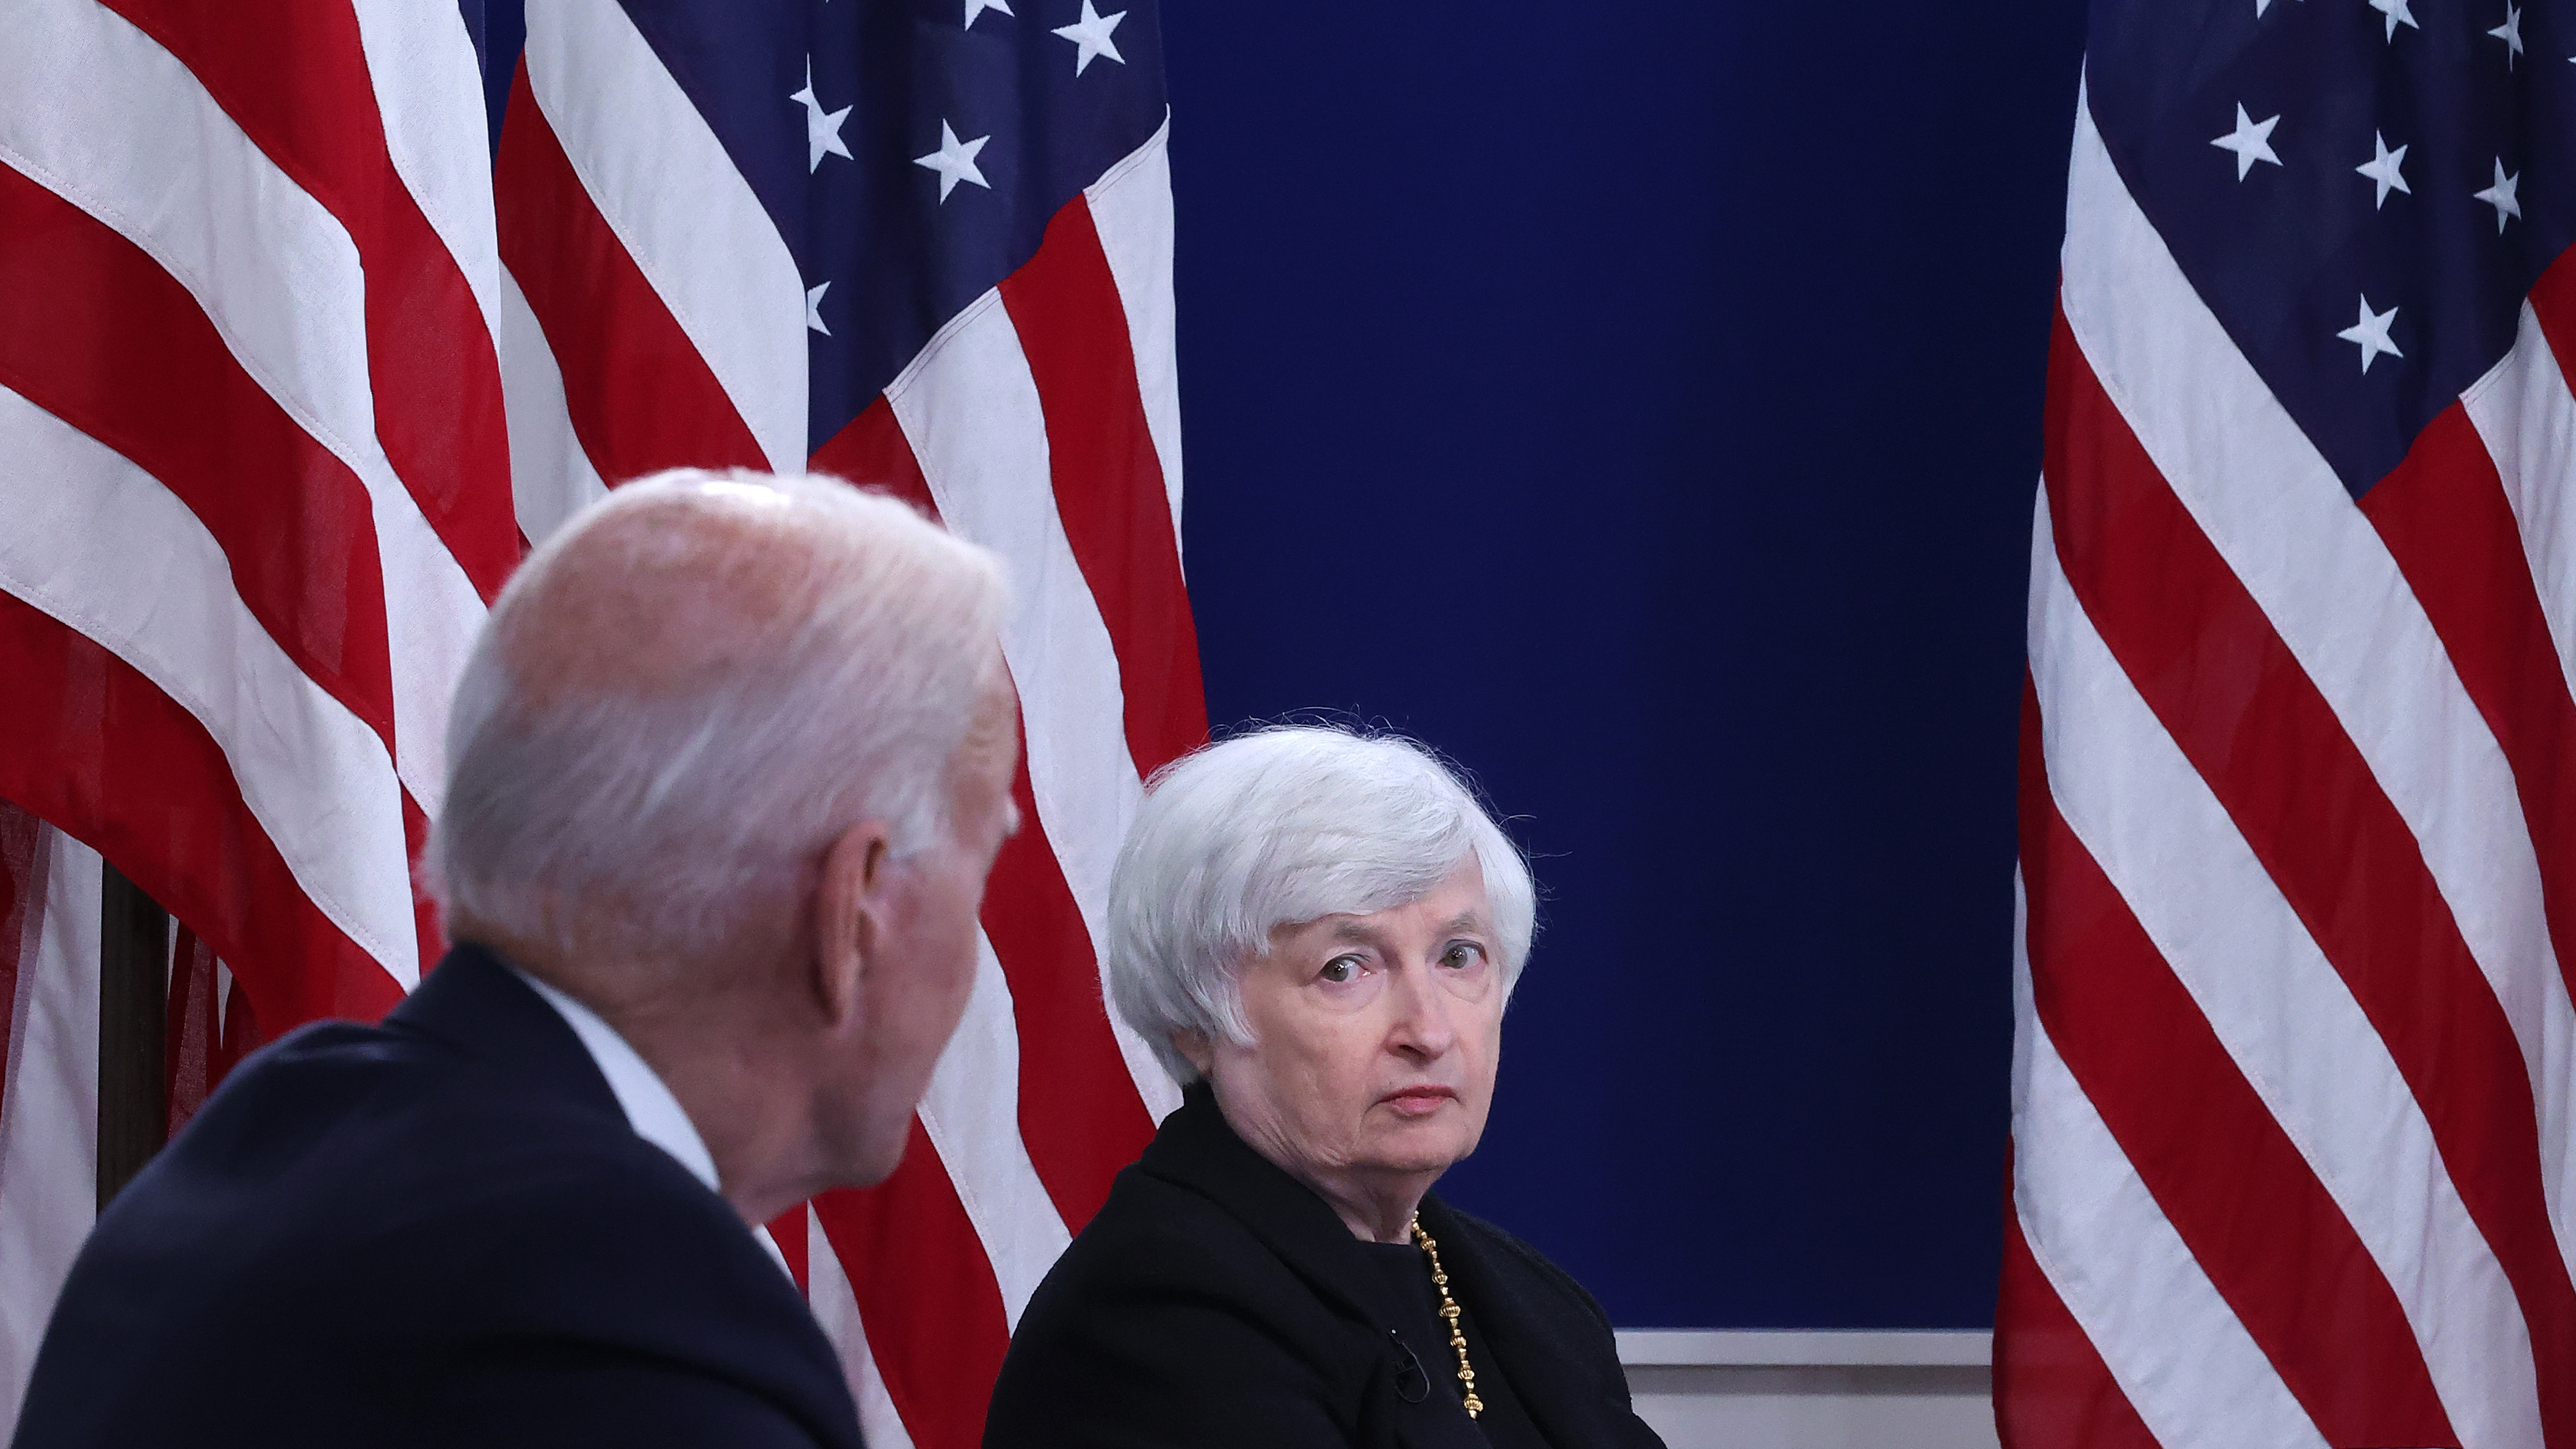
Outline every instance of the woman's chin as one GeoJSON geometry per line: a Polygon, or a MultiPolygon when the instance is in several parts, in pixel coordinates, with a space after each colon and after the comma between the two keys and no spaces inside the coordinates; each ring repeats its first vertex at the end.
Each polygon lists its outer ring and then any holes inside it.
{"type": "Polygon", "coordinates": [[[1376,1136],[1372,1155],[1382,1170],[1404,1174],[1439,1173],[1473,1151],[1477,1135],[1453,1103],[1451,1110],[1426,1117],[1385,1123],[1376,1136]]]}

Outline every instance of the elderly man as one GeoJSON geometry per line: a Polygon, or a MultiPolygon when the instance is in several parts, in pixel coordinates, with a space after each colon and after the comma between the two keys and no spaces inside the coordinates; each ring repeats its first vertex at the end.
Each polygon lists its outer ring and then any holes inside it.
{"type": "Polygon", "coordinates": [[[451,773],[432,858],[454,950],[382,1027],[311,1026],[254,1058],[108,1210],[75,1267],[38,1357],[18,1445],[857,1446],[856,1419],[835,1358],[757,1224],[822,1188],[881,1180],[897,1163],[916,1102],[968,996],[983,879],[1013,820],[1014,708],[995,639],[1004,593],[994,561],[891,500],[829,481],[677,474],[630,485],[533,554],[502,595],[463,677],[450,728],[451,773]]]}

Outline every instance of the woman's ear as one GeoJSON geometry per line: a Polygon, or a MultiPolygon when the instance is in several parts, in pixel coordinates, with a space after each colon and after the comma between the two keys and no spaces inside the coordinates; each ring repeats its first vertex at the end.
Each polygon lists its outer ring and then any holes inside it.
{"type": "Polygon", "coordinates": [[[1211,1075],[1213,1067],[1212,1043],[1206,1034],[1195,1030],[1175,1030],[1171,1035],[1171,1042],[1175,1050],[1204,1078],[1211,1075]]]}
{"type": "Polygon", "coordinates": [[[883,898],[891,865],[890,833],[882,821],[864,821],[838,837],[825,852],[812,904],[813,951],[810,986],[827,1025],[838,1028],[859,1012],[884,937],[883,898]]]}

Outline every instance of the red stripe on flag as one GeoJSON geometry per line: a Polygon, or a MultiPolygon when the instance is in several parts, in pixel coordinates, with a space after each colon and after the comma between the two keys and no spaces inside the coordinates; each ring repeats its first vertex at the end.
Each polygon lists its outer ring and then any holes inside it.
{"type": "MultiPolygon", "coordinates": [[[[192,294],[125,237],[15,170],[0,167],[0,382],[129,459],[185,503],[222,548],[243,604],[301,671],[395,749],[386,609],[370,500],[356,474],[302,429],[244,370],[192,294]]],[[[425,960],[436,960],[442,939],[434,905],[416,889],[416,926],[425,960]]],[[[425,842],[428,821],[406,790],[402,804],[413,857],[425,842]]]]}
{"type": "Polygon", "coordinates": [[[1995,1418],[2002,1449],[2161,1449],[2089,1340],[2039,1268],[2024,1237],[2017,1214],[2007,1202],[2004,1217],[2005,1237],[1992,1377],[1995,1418]]]}
{"type": "Polygon", "coordinates": [[[0,594],[0,671],[20,703],[0,713],[0,797],[20,804],[91,846],[157,901],[209,939],[254,1001],[258,1018],[275,1032],[324,1016],[378,1019],[402,998],[396,981],[310,902],[266,833],[242,801],[228,761],[201,724],[121,658],[12,596],[0,594]]]}
{"type": "Polygon", "coordinates": [[[364,311],[377,436],[391,464],[439,537],[488,602],[519,559],[499,370],[494,345],[465,277],[393,167],[353,8],[288,0],[234,0],[218,8],[181,0],[102,0],[178,57],[260,150],[345,226],[359,253],[365,276],[364,311]]]}
{"type": "Polygon", "coordinates": [[[495,171],[500,257],[523,292],[560,367],[571,425],[598,474],[612,486],[661,469],[679,466],[769,468],[765,457],[722,386],[596,207],[535,101],[522,59],[508,102],[495,171]]]}
{"type": "Polygon", "coordinates": [[[872,1353],[890,1398],[917,1449],[979,1449],[986,1406],[1008,1345],[1007,1314],[989,1260],[930,1141],[916,1117],[903,1162],[886,1182],[872,1189],[830,1191],[811,1204],[848,1277],[872,1353]]]}
{"type": "Polygon", "coordinates": [[[223,549],[243,603],[295,665],[393,747],[393,692],[384,598],[370,500],[358,477],[298,426],[242,368],[190,293],[126,238],[16,171],[0,166],[0,382],[132,461],[186,503],[223,549]]]}
{"type": "Polygon", "coordinates": [[[1119,664],[1128,742],[1141,775],[1206,742],[1207,723],[1197,647],[1162,470],[1147,424],[1123,305],[1085,199],[1077,195],[1052,218],[1037,253],[999,287],[1034,377],[1045,421],[1057,505],[1069,543],[1107,626],[1119,664]]]}
{"type": "Polygon", "coordinates": [[[221,1050],[221,1006],[218,996],[217,960],[209,943],[182,924],[173,933],[165,1008],[165,1141],[174,1140],[214,1091],[228,1068],[221,1050]]]}
{"type": "MultiPolygon", "coordinates": [[[[1078,1233],[1105,1200],[1116,1171],[1139,1155],[1154,1131],[1110,1028],[1091,939],[1037,813],[1028,771],[1025,722],[1013,790],[1023,825],[997,857],[986,891],[981,921],[1010,985],[1020,1053],[1019,1126],[1034,1168],[1069,1230],[1078,1233]]],[[[882,395],[812,457],[812,467],[909,500],[935,519],[938,515],[918,462],[882,395]]]]}
{"type": "Polygon", "coordinates": [[[2576,1361],[2576,1288],[2558,1251],[2541,1183],[2537,1115],[2519,1044],[2424,863],[2415,840],[2326,702],[2144,452],[2082,355],[2061,313],[2052,345],[2044,470],[2058,553],[2074,591],[2128,677],[2210,787],[2370,1020],[2426,1116],[2454,1184],[2515,1290],[2536,1359],[2542,1419],[2549,1444],[2576,1445],[2576,1377],[2547,1368],[2576,1361]]]}
{"type": "Polygon", "coordinates": [[[888,400],[881,393],[855,418],[811,456],[809,469],[902,498],[936,520],[939,514],[925,477],[888,400]]]}
{"type": "Polygon", "coordinates": [[[800,1203],[767,1224],[767,1230],[785,1262],[800,1294],[809,1292],[809,1265],[808,1204],[800,1203]]]}
{"type": "Polygon", "coordinates": [[[2020,844],[2028,904],[2028,956],[2037,1011],[2050,1040],[2170,1223],[2297,1400],[2332,1444],[2458,1444],[2403,1308],[2379,1268],[2289,1137],[2271,1115],[2106,875],[2059,814],[2049,794],[2036,692],[2025,685],[2021,737],[2020,844]]]}
{"type": "Polygon", "coordinates": [[[2576,385],[2576,247],[2569,248],[2546,269],[2527,297],[2559,364],[2562,375],[2576,385]]]}
{"type": "Polygon", "coordinates": [[[1020,1055],[1018,1124],[1033,1165],[1069,1231],[1078,1233],[1104,1203],[1117,1172],[1140,1155],[1155,1132],[1111,1031],[1090,936],[1037,815],[1023,742],[1013,789],[1023,825],[997,857],[983,906],[982,923],[1010,985],[1020,1055]]]}
{"type": "Polygon", "coordinates": [[[2404,462],[2361,499],[2361,511],[2372,522],[2418,598],[2467,690],[2506,756],[2540,867],[2545,907],[2561,973],[2576,986],[2576,789],[2576,712],[2502,480],[2463,406],[2454,402],[2418,436],[2404,462]]]}

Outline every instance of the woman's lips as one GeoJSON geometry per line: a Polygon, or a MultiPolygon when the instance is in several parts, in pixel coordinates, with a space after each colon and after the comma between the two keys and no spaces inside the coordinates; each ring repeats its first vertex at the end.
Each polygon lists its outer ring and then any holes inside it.
{"type": "Polygon", "coordinates": [[[1437,1086],[1422,1086],[1403,1089],[1381,1098],[1380,1104],[1390,1106],[1400,1115],[1411,1117],[1426,1116],[1436,1111],[1443,1105],[1457,1100],[1457,1094],[1453,1089],[1437,1086]]]}

